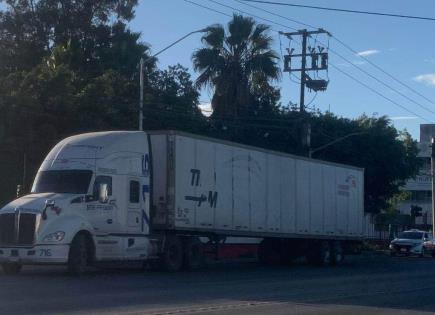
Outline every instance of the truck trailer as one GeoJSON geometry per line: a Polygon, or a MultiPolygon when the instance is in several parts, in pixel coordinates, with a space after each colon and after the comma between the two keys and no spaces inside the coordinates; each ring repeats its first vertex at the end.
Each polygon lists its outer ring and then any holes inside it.
{"type": "Polygon", "coordinates": [[[18,273],[25,264],[64,264],[72,274],[82,274],[89,266],[104,262],[134,261],[162,267],[172,272],[182,268],[193,269],[200,267],[204,260],[204,238],[208,243],[207,248],[217,247],[228,237],[260,238],[258,257],[262,262],[287,261],[304,255],[308,261],[319,264],[337,264],[342,261],[345,253],[359,245],[366,237],[369,223],[364,214],[364,174],[361,168],[317,160],[176,131],[110,131],[81,134],[64,139],[51,150],[38,170],[30,193],[11,202],[0,210],[0,262],[6,274],[18,273]]]}

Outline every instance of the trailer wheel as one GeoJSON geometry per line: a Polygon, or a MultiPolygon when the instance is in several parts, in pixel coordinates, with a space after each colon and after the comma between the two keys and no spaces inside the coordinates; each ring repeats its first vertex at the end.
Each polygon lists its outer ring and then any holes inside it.
{"type": "Polygon", "coordinates": [[[174,272],[178,271],[182,268],[183,264],[183,249],[181,240],[176,236],[167,236],[165,242],[162,260],[163,260],[163,265],[165,270],[170,272],[174,272]]]}
{"type": "Polygon", "coordinates": [[[331,256],[331,247],[328,241],[323,241],[321,242],[313,242],[311,246],[308,247],[308,253],[306,256],[306,258],[309,264],[320,266],[330,265],[332,261],[331,256]]]}
{"type": "Polygon", "coordinates": [[[189,238],[185,241],[184,246],[184,251],[185,249],[184,258],[184,265],[185,269],[189,270],[193,270],[198,269],[202,267],[204,263],[204,250],[203,245],[199,239],[197,238],[189,238]]]}
{"type": "Polygon", "coordinates": [[[339,241],[334,241],[332,245],[332,257],[331,263],[334,265],[340,265],[344,260],[344,256],[342,243],[339,241]]]}
{"type": "Polygon", "coordinates": [[[329,265],[332,263],[331,247],[329,242],[325,241],[321,243],[320,250],[320,257],[319,263],[324,266],[329,265]]]}
{"type": "Polygon", "coordinates": [[[70,247],[68,262],[68,271],[71,275],[78,276],[82,276],[86,271],[88,266],[89,258],[90,260],[89,253],[89,245],[86,237],[83,233],[79,233],[81,234],[76,235],[73,240],[70,247]]]}
{"type": "Polygon", "coordinates": [[[14,275],[18,274],[21,270],[22,269],[22,265],[18,263],[3,263],[2,266],[3,272],[7,275],[14,275]]]}

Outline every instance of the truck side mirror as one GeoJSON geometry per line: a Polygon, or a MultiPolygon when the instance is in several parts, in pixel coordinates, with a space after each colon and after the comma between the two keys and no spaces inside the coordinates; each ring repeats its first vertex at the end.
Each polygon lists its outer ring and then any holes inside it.
{"type": "Polygon", "coordinates": [[[109,198],[108,193],[108,185],[105,183],[100,183],[98,187],[98,194],[99,202],[102,203],[107,203],[109,198]]]}

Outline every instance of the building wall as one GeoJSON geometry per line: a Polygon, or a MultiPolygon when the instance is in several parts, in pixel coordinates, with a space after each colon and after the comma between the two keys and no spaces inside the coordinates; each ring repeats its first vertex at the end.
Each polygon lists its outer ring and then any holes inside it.
{"type": "Polygon", "coordinates": [[[419,175],[417,175],[415,179],[408,180],[403,190],[410,191],[410,199],[398,205],[398,209],[401,214],[411,214],[411,206],[414,205],[422,207],[422,212],[423,216],[416,218],[416,224],[432,224],[432,185],[430,173],[431,169],[430,154],[431,156],[431,138],[435,136],[435,124],[420,124],[420,141],[418,145],[420,150],[419,157],[423,161],[423,165],[420,170],[419,175]]]}

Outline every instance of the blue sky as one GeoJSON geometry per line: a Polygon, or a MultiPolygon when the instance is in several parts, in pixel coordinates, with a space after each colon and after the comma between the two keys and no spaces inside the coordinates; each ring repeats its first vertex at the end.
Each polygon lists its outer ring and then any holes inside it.
{"type": "MultiPolygon", "coordinates": [[[[429,102],[383,74],[331,38],[330,42],[331,48],[371,74],[388,84],[417,103],[435,112],[435,42],[433,38],[435,22],[340,13],[297,8],[254,4],[257,6],[290,18],[323,28],[329,31],[335,36],[400,80],[434,102],[429,102]]],[[[329,70],[329,84],[327,92],[318,93],[311,105],[323,111],[328,109],[341,116],[352,118],[365,113],[369,115],[387,115],[392,118],[395,126],[400,129],[406,128],[417,139],[419,135],[419,123],[435,123],[435,115],[370,78],[334,54],[330,52],[330,63],[360,80],[396,102],[426,119],[426,121],[400,108],[356,83],[332,67],[329,70]]],[[[131,29],[142,32],[142,41],[149,43],[154,53],[187,33],[215,23],[226,24],[230,18],[223,15],[200,8],[181,0],[142,0],[136,11],[136,17],[131,23],[131,29]]],[[[411,15],[435,16],[435,1],[431,0],[410,1],[406,0],[367,0],[363,2],[339,0],[304,0],[303,4],[361,10],[377,11],[411,15]]],[[[192,69],[191,56],[193,51],[201,46],[201,34],[195,34],[159,56],[159,67],[163,68],[178,63],[190,69],[194,79],[197,75],[192,69]]],[[[214,0],[222,3],[296,29],[305,28],[302,26],[241,4],[234,0],[214,0]]],[[[282,103],[297,103],[299,98],[298,84],[289,80],[288,74],[284,74],[282,80],[276,84],[281,87],[282,103]]],[[[233,10],[225,8],[207,0],[191,0],[231,15],[233,10]]],[[[275,40],[274,49],[280,52],[279,35],[272,30],[271,34],[275,40]]],[[[212,91],[203,90],[200,101],[209,102],[212,91]]],[[[290,29],[279,26],[257,19],[261,23],[270,24],[274,30],[290,31],[290,29]]],[[[308,93],[306,97],[307,104],[313,99],[314,93],[308,93]]],[[[288,46],[288,41],[282,37],[282,47],[288,46]]],[[[282,0],[281,2],[303,3],[299,1],[282,0]]],[[[323,37],[321,41],[326,42],[327,38],[323,37]]]]}

